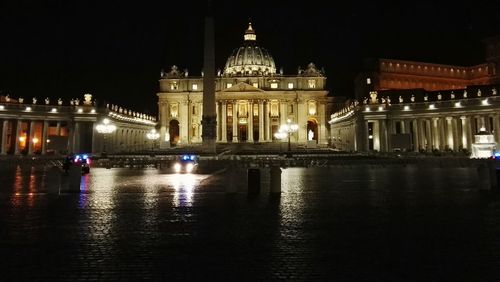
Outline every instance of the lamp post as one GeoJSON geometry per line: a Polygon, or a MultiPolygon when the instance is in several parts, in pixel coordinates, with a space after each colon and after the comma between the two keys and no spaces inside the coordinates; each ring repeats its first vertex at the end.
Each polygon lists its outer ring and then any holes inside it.
{"type": "Polygon", "coordinates": [[[159,139],[160,135],[156,130],[157,129],[152,129],[151,131],[146,134],[147,139],[151,140],[152,144],[152,151],[154,150],[154,146],[157,139],[159,139]]]}
{"type": "Polygon", "coordinates": [[[107,153],[106,152],[106,136],[111,133],[112,133],[116,130],[116,126],[112,124],[111,124],[110,120],[106,118],[104,118],[102,122],[96,126],[96,129],[98,133],[103,134],[103,140],[104,138],[103,145],[103,151],[101,155],[104,157],[106,157],[107,153]]]}
{"type": "Polygon", "coordinates": [[[292,156],[291,151],[291,134],[297,131],[298,129],[298,125],[293,123],[292,123],[290,119],[287,119],[287,123],[281,125],[278,132],[274,135],[277,139],[281,139],[288,138],[288,144],[287,157],[291,157],[292,156]]]}

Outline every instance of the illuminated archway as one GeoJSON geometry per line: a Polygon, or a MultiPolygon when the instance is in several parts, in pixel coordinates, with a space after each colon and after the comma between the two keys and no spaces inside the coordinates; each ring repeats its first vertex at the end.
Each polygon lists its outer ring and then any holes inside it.
{"type": "Polygon", "coordinates": [[[309,119],[307,122],[307,140],[309,140],[310,132],[312,132],[312,140],[318,142],[319,137],[318,133],[318,123],[316,119],[309,119]]]}
{"type": "Polygon", "coordinates": [[[180,130],[179,126],[179,122],[176,120],[171,120],[169,124],[169,127],[170,145],[173,146],[177,145],[179,141],[180,130]]]}

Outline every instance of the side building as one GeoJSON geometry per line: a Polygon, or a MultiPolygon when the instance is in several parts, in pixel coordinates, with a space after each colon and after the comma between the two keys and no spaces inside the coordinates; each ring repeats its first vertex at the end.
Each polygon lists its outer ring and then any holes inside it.
{"type": "MultiPolygon", "coordinates": [[[[233,51],[229,57],[223,70],[217,71],[216,84],[217,143],[260,143],[273,142],[280,126],[290,121],[299,125],[298,134],[293,134],[291,142],[298,143],[306,143],[310,138],[320,144],[327,145],[329,138],[328,125],[326,79],[324,72],[319,70],[311,62],[305,70],[299,69],[297,75],[284,75],[282,69],[278,72],[273,58],[267,50],[257,45],[256,35],[251,23],[245,32],[243,45],[233,51]]],[[[181,71],[174,65],[168,73],[162,73],[158,97],[160,132],[163,146],[173,146],[191,144],[201,144],[201,126],[203,98],[203,77],[190,76],[187,70],[181,71]]]]}
{"type": "Polygon", "coordinates": [[[468,67],[386,59],[379,59],[376,70],[359,74],[355,80],[355,100],[347,101],[344,107],[331,115],[330,124],[332,146],[344,151],[376,151],[389,152],[398,150],[415,152],[436,150],[455,151],[464,150],[471,151],[474,136],[483,128],[494,135],[496,142],[500,141],[500,99],[497,94],[500,83],[500,37],[494,37],[484,40],[486,52],[486,63],[468,67]]]}
{"type": "Polygon", "coordinates": [[[154,117],[124,109],[115,105],[106,105],[106,107],[97,107],[90,94],[86,94],[80,103],[80,99],[72,99],[64,104],[62,100],[52,101],[48,98],[40,103],[36,98],[31,99],[28,103],[21,98],[0,97],[0,155],[22,155],[82,153],[99,153],[105,150],[110,153],[131,152],[151,148],[150,142],[145,135],[156,127],[156,121],[154,117]],[[105,121],[114,126],[114,131],[108,133],[98,132],[97,127],[105,121]]]}

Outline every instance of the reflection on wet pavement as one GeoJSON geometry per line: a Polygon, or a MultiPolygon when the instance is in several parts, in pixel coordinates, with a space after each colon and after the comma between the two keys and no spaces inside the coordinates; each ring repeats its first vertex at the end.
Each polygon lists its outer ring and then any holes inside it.
{"type": "Polygon", "coordinates": [[[165,174],[153,169],[92,169],[91,173],[82,177],[81,193],[68,193],[57,196],[45,194],[45,173],[32,168],[16,168],[1,175],[0,204],[0,253],[5,259],[0,264],[1,276],[7,280],[43,279],[50,280],[133,280],[144,279],[167,280],[301,280],[305,281],[320,280],[358,281],[365,280],[410,281],[445,280],[487,280],[497,277],[500,251],[500,202],[494,194],[485,195],[476,189],[477,171],[464,168],[375,167],[358,166],[353,168],[289,168],[282,171],[282,195],[270,196],[266,187],[255,197],[249,197],[244,190],[232,195],[225,193],[225,175],[165,174]]]}

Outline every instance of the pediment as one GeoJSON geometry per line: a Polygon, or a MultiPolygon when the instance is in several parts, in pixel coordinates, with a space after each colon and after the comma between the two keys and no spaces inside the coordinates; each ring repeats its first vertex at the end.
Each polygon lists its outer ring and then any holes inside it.
{"type": "Polygon", "coordinates": [[[265,91],[261,89],[253,86],[247,83],[243,82],[240,82],[235,85],[229,88],[222,90],[222,92],[263,92],[265,91]]]}

